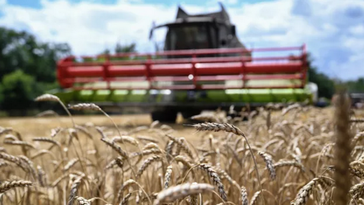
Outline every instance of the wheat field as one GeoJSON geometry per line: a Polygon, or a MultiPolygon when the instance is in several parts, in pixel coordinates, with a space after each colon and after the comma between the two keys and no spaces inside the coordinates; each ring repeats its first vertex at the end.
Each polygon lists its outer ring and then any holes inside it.
{"type": "MultiPolygon", "coordinates": [[[[294,104],[277,111],[268,106],[260,108],[258,112],[240,113],[248,117],[247,121],[237,118],[230,118],[217,111],[192,117],[197,123],[170,125],[157,122],[151,122],[148,116],[110,116],[105,112],[103,116],[41,117],[0,120],[0,204],[8,205],[17,204],[61,205],[148,204],[204,204],[280,205],[287,204],[364,204],[364,187],[364,148],[362,139],[364,135],[361,118],[364,113],[360,110],[350,110],[346,98],[339,99],[336,107],[318,108],[294,104]]],[[[84,103],[65,107],[68,111],[77,110],[88,110],[104,113],[97,105],[84,103]]],[[[35,100],[60,102],[57,97],[50,95],[42,95],[35,100]]]]}

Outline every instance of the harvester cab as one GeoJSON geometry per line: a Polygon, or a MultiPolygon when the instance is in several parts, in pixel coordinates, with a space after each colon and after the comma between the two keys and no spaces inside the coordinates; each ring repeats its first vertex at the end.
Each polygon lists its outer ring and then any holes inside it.
{"type": "MultiPolygon", "coordinates": [[[[160,28],[167,27],[168,29],[165,37],[164,48],[165,51],[181,50],[200,49],[227,48],[245,48],[245,47],[236,36],[236,29],[235,25],[231,23],[230,18],[223,5],[220,3],[221,11],[206,14],[190,15],[179,6],[176,18],[174,22],[169,23],[153,27],[150,32],[150,39],[152,38],[154,30],[160,28]]],[[[201,56],[199,57],[213,57],[213,55],[201,56]]],[[[245,55],[250,56],[251,52],[247,52],[245,55]]],[[[169,57],[175,57],[174,55],[169,57]]]]}
{"type": "Polygon", "coordinates": [[[120,53],[112,55],[84,56],[79,57],[70,56],[59,61],[57,65],[57,77],[62,89],[52,92],[66,103],[89,102],[96,103],[105,110],[118,112],[129,111],[131,107],[150,111],[153,120],[158,120],[162,122],[174,122],[179,111],[185,119],[204,110],[227,109],[232,106],[237,110],[248,105],[251,108],[265,105],[269,103],[313,102],[316,98],[317,90],[312,84],[307,82],[307,64],[306,46],[271,48],[261,48],[247,49],[237,38],[235,27],[231,22],[226,10],[221,4],[221,11],[206,14],[190,15],[179,8],[174,22],[153,27],[150,33],[152,38],[154,30],[163,27],[167,28],[163,51],[157,51],[153,53],[120,53]]]}

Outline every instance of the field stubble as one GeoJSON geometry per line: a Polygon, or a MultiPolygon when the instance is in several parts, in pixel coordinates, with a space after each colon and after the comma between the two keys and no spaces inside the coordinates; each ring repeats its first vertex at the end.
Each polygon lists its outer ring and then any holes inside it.
{"type": "MultiPolygon", "coordinates": [[[[151,121],[147,115],[137,116],[73,116],[74,125],[69,117],[10,118],[0,119],[0,204],[24,204],[61,205],[91,204],[95,205],[112,204],[218,204],[222,203],[231,204],[341,204],[335,195],[342,197],[348,196],[348,201],[353,204],[362,203],[364,194],[362,179],[364,175],[364,148],[362,140],[364,133],[360,122],[350,123],[350,132],[336,120],[341,113],[341,118],[345,118],[345,112],[337,113],[333,107],[322,109],[294,105],[279,111],[262,108],[255,116],[249,115],[250,120],[231,119],[217,115],[196,116],[195,118],[211,121],[187,126],[181,124],[167,125],[151,121]],[[335,160],[346,155],[341,152],[334,152],[341,148],[336,143],[336,136],[348,134],[347,169],[335,160]],[[352,176],[347,185],[350,191],[335,186],[335,181],[346,169],[352,176]]],[[[97,111],[98,107],[85,104],[79,109],[93,109],[97,111]]],[[[355,109],[355,117],[360,118],[363,112],[355,109]]]]}

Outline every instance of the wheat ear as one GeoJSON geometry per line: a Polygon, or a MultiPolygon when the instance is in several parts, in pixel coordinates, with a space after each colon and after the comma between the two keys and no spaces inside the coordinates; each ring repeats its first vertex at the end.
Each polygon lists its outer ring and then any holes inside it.
{"type": "Polygon", "coordinates": [[[21,160],[19,159],[21,158],[15,157],[15,156],[0,152],[0,158],[13,163],[15,164],[23,170],[23,171],[28,172],[28,168],[26,164],[21,160]]]}
{"type": "Polygon", "coordinates": [[[199,184],[195,183],[196,184],[187,183],[179,185],[175,186],[174,186],[164,190],[159,193],[158,194],[156,200],[154,201],[154,205],[157,205],[162,203],[162,202],[166,203],[170,203],[178,199],[181,199],[190,195],[200,194],[208,192],[212,192],[214,189],[213,185],[203,183],[199,184]]]}
{"type": "Polygon", "coordinates": [[[123,196],[123,191],[127,189],[130,186],[134,184],[137,185],[139,184],[134,180],[132,179],[128,179],[128,180],[124,182],[122,186],[120,188],[117,194],[117,202],[119,202],[120,201],[122,196],[123,196]]]}
{"type": "Polygon", "coordinates": [[[128,193],[125,197],[124,196],[119,205],[127,205],[128,203],[129,198],[132,196],[132,193],[128,193]]]}
{"type": "Polygon", "coordinates": [[[357,184],[353,186],[352,186],[349,192],[351,196],[354,200],[357,200],[359,195],[363,193],[364,191],[364,182],[362,182],[357,184]]]}
{"type": "Polygon", "coordinates": [[[110,142],[107,138],[103,136],[101,139],[101,141],[102,141],[106,144],[113,148],[117,153],[127,160],[128,163],[132,171],[133,175],[135,175],[135,172],[130,161],[129,157],[127,153],[121,149],[122,148],[115,143],[114,142],[110,142]]]}
{"type": "Polygon", "coordinates": [[[165,175],[164,188],[165,189],[167,189],[169,187],[169,183],[171,179],[172,171],[172,165],[169,165],[167,168],[165,175]]]}
{"type": "Polygon", "coordinates": [[[122,157],[118,157],[116,158],[110,162],[105,166],[104,170],[106,170],[110,169],[114,167],[114,165],[116,165],[120,168],[122,169],[124,164],[123,161],[124,159],[122,157]]]}
{"type": "Polygon", "coordinates": [[[93,103],[78,103],[80,104],[70,105],[69,104],[69,108],[75,110],[87,110],[98,111],[102,113],[112,122],[116,129],[120,137],[121,136],[122,136],[118,127],[112,118],[103,110],[97,105],[93,103]]]}
{"type": "Polygon", "coordinates": [[[251,199],[251,201],[250,205],[256,205],[258,202],[258,200],[262,192],[263,191],[257,191],[257,193],[256,191],[251,199]]]}
{"type": "Polygon", "coordinates": [[[144,161],[144,162],[138,171],[136,177],[139,178],[148,167],[150,165],[154,162],[156,161],[160,161],[163,159],[159,156],[153,156],[149,158],[144,161]]]}
{"type": "Polygon", "coordinates": [[[301,164],[296,161],[287,161],[281,160],[283,161],[280,161],[274,164],[273,166],[275,169],[288,166],[292,166],[300,169],[303,171],[305,171],[305,170],[302,164],[301,164]]]}
{"type": "Polygon", "coordinates": [[[245,140],[247,144],[251,154],[252,158],[254,162],[255,170],[260,187],[261,191],[263,190],[257,165],[255,157],[249,142],[245,134],[237,127],[233,125],[226,123],[202,123],[198,124],[192,125],[196,130],[201,131],[216,131],[214,132],[222,131],[229,132],[238,135],[242,136],[245,140]]]}
{"type": "Polygon", "coordinates": [[[17,181],[13,181],[7,182],[9,181],[4,181],[0,183],[0,193],[3,193],[13,188],[20,187],[24,187],[32,185],[32,182],[28,181],[21,180],[17,181]]]}
{"type": "MultiPolygon", "coordinates": [[[[128,187],[134,184],[138,186],[142,192],[146,195],[148,200],[150,203],[150,204],[152,203],[150,198],[149,197],[146,192],[139,183],[132,179],[128,179],[130,180],[125,181],[121,187],[120,188],[117,195],[117,199],[119,202],[122,195],[123,191],[128,187]]],[[[120,201],[124,201],[125,200],[123,199],[120,201]]],[[[125,198],[127,196],[123,197],[125,198]]]]}
{"type": "Polygon", "coordinates": [[[210,165],[202,163],[198,166],[207,173],[209,173],[208,174],[215,185],[217,186],[219,194],[220,194],[221,198],[225,201],[227,201],[227,198],[226,193],[224,189],[224,185],[223,185],[219,176],[215,170],[210,165]]]}
{"type": "Polygon", "coordinates": [[[77,177],[73,182],[71,188],[70,195],[68,201],[68,205],[73,205],[74,200],[76,195],[77,195],[78,190],[83,178],[85,177],[84,173],[83,175],[77,177]]]}
{"type": "Polygon", "coordinates": [[[75,196],[75,198],[80,205],[91,205],[91,204],[90,200],[88,200],[84,198],[79,196],[75,196]]]}
{"type": "Polygon", "coordinates": [[[291,202],[291,205],[302,205],[306,204],[307,201],[315,185],[319,183],[323,183],[323,180],[320,178],[314,178],[300,189],[294,201],[291,202]]]}
{"type": "Polygon", "coordinates": [[[28,165],[28,169],[31,173],[33,177],[34,180],[38,179],[37,178],[36,170],[35,170],[33,162],[28,158],[25,156],[19,156],[19,159],[24,162],[24,163],[28,165]]]}
{"type": "Polygon", "coordinates": [[[249,205],[248,196],[246,188],[243,186],[241,188],[241,195],[242,205],[249,205]]]}
{"type": "Polygon", "coordinates": [[[188,156],[192,159],[194,159],[192,151],[190,149],[185,142],[186,142],[184,138],[182,138],[176,139],[175,137],[171,137],[173,136],[167,134],[166,136],[171,140],[175,142],[183,151],[185,151],[188,156]]]}
{"type": "Polygon", "coordinates": [[[270,174],[270,178],[273,180],[275,180],[276,176],[276,172],[274,167],[273,165],[273,161],[271,155],[268,154],[261,151],[258,154],[263,158],[266,163],[267,168],[270,174]]]}
{"type": "Polygon", "coordinates": [[[179,156],[174,157],[173,161],[176,161],[177,163],[180,162],[186,167],[190,170],[191,170],[192,176],[194,178],[195,178],[195,174],[192,168],[193,168],[194,165],[188,161],[188,159],[184,156],[179,155],[179,156]]]}
{"type": "MultiPolygon", "coordinates": [[[[25,141],[21,141],[17,140],[16,141],[10,140],[4,140],[4,142],[3,140],[4,144],[15,145],[22,146],[34,149],[36,148],[31,144],[25,141]]],[[[26,154],[25,152],[24,154],[26,154]]]]}

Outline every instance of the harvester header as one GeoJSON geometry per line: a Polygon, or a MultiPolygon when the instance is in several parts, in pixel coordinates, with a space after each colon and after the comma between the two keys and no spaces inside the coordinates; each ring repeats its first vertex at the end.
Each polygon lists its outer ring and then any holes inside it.
{"type": "Polygon", "coordinates": [[[251,89],[273,89],[296,88],[304,88],[306,81],[306,77],[307,67],[305,45],[301,46],[281,48],[258,48],[249,50],[241,48],[188,50],[168,51],[145,54],[126,53],[114,55],[102,55],[94,57],[81,57],[83,62],[77,62],[75,57],[72,56],[59,61],[57,70],[59,83],[64,88],[72,88],[76,90],[84,90],[119,89],[123,90],[146,89],[155,89],[188,90],[251,89]],[[299,55],[256,57],[245,56],[246,53],[271,52],[281,52],[284,51],[290,51],[299,52],[299,55]],[[95,86],[83,86],[86,84],[96,82],[104,82],[95,86]],[[138,84],[122,84],[117,82],[143,82],[138,84]],[[223,54],[237,54],[237,56],[220,56],[223,54]],[[198,57],[201,55],[211,55],[217,57],[198,57]],[[223,83],[226,81],[237,81],[234,83],[223,83]],[[126,60],[119,60],[124,58],[129,58],[126,60]],[[98,59],[93,62],[92,59],[98,59]],[[185,58],[178,58],[181,56],[185,58]],[[269,83],[265,82],[267,79],[269,83]]]}

